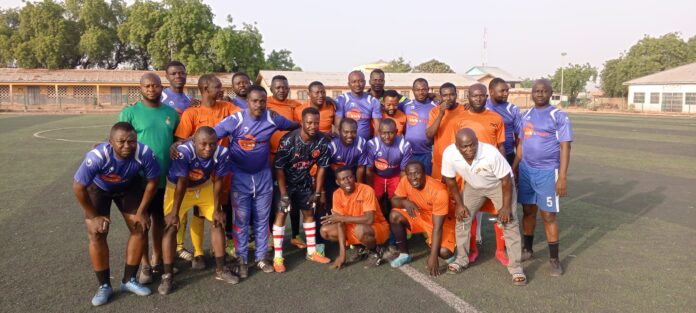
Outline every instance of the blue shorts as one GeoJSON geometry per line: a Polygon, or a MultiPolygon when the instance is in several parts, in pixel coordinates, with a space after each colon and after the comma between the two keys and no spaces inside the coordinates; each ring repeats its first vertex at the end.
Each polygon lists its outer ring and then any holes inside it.
{"type": "Polygon", "coordinates": [[[559,212],[559,198],[556,193],[556,183],[558,175],[558,169],[535,169],[527,166],[521,162],[519,166],[518,202],[522,204],[536,204],[542,211],[557,213],[559,212]]]}
{"type": "Polygon", "coordinates": [[[426,175],[430,176],[431,174],[432,176],[432,152],[429,152],[425,153],[413,153],[411,157],[411,160],[417,160],[423,163],[425,168],[426,175]]]}

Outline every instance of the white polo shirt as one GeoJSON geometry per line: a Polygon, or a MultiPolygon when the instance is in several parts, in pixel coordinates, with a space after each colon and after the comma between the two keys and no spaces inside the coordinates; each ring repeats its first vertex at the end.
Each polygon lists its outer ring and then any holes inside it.
{"type": "Polygon", "coordinates": [[[505,158],[495,146],[485,143],[479,141],[476,155],[473,160],[470,166],[461,154],[457,149],[455,144],[451,144],[444,150],[443,154],[441,174],[445,177],[454,177],[456,173],[463,178],[467,185],[477,189],[488,189],[500,185],[500,179],[511,173],[511,168],[505,158]]]}

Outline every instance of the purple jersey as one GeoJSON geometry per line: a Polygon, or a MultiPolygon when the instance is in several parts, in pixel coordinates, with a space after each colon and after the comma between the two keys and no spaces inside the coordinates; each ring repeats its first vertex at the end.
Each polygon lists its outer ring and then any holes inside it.
{"type": "Polygon", "coordinates": [[[177,147],[179,155],[178,159],[173,160],[167,176],[168,181],[175,184],[179,177],[188,177],[188,187],[194,187],[205,183],[213,174],[219,177],[223,177],[229,174],[229,153],[228,149],[220,145],[218,145],[212,156],[207,159],[200,158],[196,154],[194,145],[192,140],[188,140],[177,147]]]}
{"type": "Polygon", "coordinates": [[[269,156],[270,150],[269,141],[271,137],[276,130],[288,130],[296,125],[281,115],[267,109],[257,120],[249,114],[248,110],[246,109],[226,118],[214,127],[219,139],[229,135],[230,143],[230,157],[232,170],[236,172],[241,171],[248,173],[256,173],[262,170],[270,167],[269,160],[269,156]]]}
{"type": "Polygon", "coordinates": [[[411,158],[412,152],[411,145],[401,136],[396,136],[392,145],[385,145],[379,136],[374,138],[367,143],[367,168],[373,168],[376,174],[382,177],[392,177],[400,174],[401,171],[405,170],[407,164],[411,158]]]}
{"type": "Polygon", "coordinates": [[[160,168],[150,148],[142,143],[137,143],[137,147],[132,156],[126,159],[121,160],[114,154],[112,146],[108,143],[102,143],[87,153],[82,163],[74,176],[74,180],[84,186],[88,186],[93,183],[105,191],[120,191],[133,182],[134,179],[139,179],[138,174],[141,170],[148,180],[160,178],[160,168]]]}
{"type": "Polygon", "coordinates": [[[248,103],[246,100],[236,97],[234,98],[232,98],[232,102],[237,106],[242,109],[247,109],[248,107],[248,103]]]}
{"type": "Polygon", "coordinates": [[[345,117],[350,118],[356,121],[358,125],[357,135],[368,141],[372,136],[371,126],[372,124],[372,119],[381,119],[382,117],[381,105],[378,99],[377,99],[365,92],[359,97],[356,97],[351,91],[338,96],[336,100],[336,116],[343,118],[345,117]]]}
{"type": "Polygon", "coordinates": [[[572,129],[570,121],[566,113],[553,106],[549,105],[540,109],[534,107],[530,109],[522,116],[520,124],[520,132],[518,135],[522,143],[522,161],[528,166],[537,169],[557,169],[560,165],[560,142],[567,142],[572,141],[572,129]]]}
{"type": "Polygon", "coordinates": [[[367,164],[366,144],[366,140],[359,136],[356,137],[351,146],[345,146],[339,137],[333,138],[329,144],[329,148],[330,162],[331,166],[334,170],[340,167],[345,166],[353,168],[367,164]]]}
{"type": "Polygon", "coordinates": [[[162,93],[161,98],[161,102],[176,110],[179,115],[180,115],[189,107],[191,99],[184,93],[178,93],[174,92],[171,88],[165,88],[162,93]]]}
{"type": "Polygon", "coordinates": [[[519,108],[515,105],[509,102],[493,104],[490,98],[486,101],[486,108],[499,114],[503,120],[505,128],[505,141],[504,145],[506,153],[510,154],[510,153],[514,152],[514,134],[518,134],[520,129],[520,116],[521,116],[519,108]]]}
{"type": "Polygon", "coordinates": [[[404,105],[404,112],[406,115],[407,120],[405,132],[405,138],[411,145],[414,153],[419,154],[432,152],[433,141],[427,138],[426,133],[430,112],[432,109],[438,107],[431,100],[427,99],[424,103],[419,102],[415,100],[411,100],[404,105]]]}

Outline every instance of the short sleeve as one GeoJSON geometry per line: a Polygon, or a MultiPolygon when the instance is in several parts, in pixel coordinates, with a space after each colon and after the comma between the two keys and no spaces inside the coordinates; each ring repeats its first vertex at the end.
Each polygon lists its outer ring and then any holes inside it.
{"type": "Polygon", "coordinates": [[[435,194],[435,198],[433,202],[433,215],[443,216],[448,214],[450,202],[449,201],[449,195],[446,189],[439,189],[435,194]]]}
{"type": "Polygon", "coordinates": [[[271,112],[273,121],[277,125],[278,129],[283,130],[288,130],[293,128],[298,124],[294,122],[289,120],[283,116],[277,113],[273,112],[271,112]]]}
{"type": "Polygon", "coordinates": [[[381,119],[382,117],[382,111],[380,101],[373,97],[370,97],[371,100],[370,103],[372,111],[371,116],[374,119],[381,119]]]}
{"type": "Polygon", "coordinates": [[[127,122],[132,124],[132,114],[131,106],[127,106],[129,107],[126,107],[120,112],[119,117],[119,121],[123,122],[127,122]]]}
{"type": "Polygon", "coordinates": [[[148,180],[159,178],[161,174],[161,170],[159,165],[151,149],[145,145],[142,146],[147,148],[143,153],[141,160],[142,160],[143,172],[145,176],[148,180]]]}
{"type": "Polygon", "coordinates": [[[504,143],[506,141],[505,132],[505,126],[503,121],[502,118],[499,118],[496,124],[497,124],[496,133],[496,140],[500,145],[500,143],[504,143]]]}
{"type": "Polygon", "coordinates": [[[374,192],[371,188],[366,188],[363,194],[364,199],[363,200],[363,207],[359,209],[364,213],[377,211],[379,208],[376,196],[374,192]]]}
{"type": "Polygon", "coordinates": [[[370,140],[366,145],[366,149],[365,154],[366,154],[365,159],[365,164],[363,165],[367,165],[369,167],[373,167],[374,163],[375,155],[377,153],[375,143],[374,145],[374,140],[370,140]]]}
{"type": "Polygon", "coordinates": [[[368,165],[368,160],[369,148],[365,142],[362,138],[358,136],[355,140],[358,140],[358,145],[360,145],[359,149],[357,150],[361,153],[358,157],[358,161],[357,165],[360,166],[364,166],[368,165]]]}
{"type": "Polygon", "coordinates": [[[559,142],[568,142],[573,141],[573,135],[571,123],[567,113],[559,111],[556,118],[557,128],[557,134],[559,142]]]}
{"type": "Polygon", "coordinates": [[[444,149],[442,161],[441,175],[444,177],[454,178],[456,174],[456,172],[452,158],[453,157],[452,152],[453,151],[452,145],[444,149]]]}
{"type": "Polygon", "coordinates": [[[173,160],[170,167],[169,172],[169,176],[178,177],[188,177],[189,171],[190,158],[186,149],[182,145],[178,145],[177,149],[179,153],[179,157],[173,160]]]}
{"type": "Polygon", "coordinates": [[[408,186],[409,184],[408,179],[406,176],[402,177],[401,178],[394,193],[394,196],[399,197],[407,197],[408,186]]]}
{"type": "Polygon", "coordinates": [[[437,117],[437,115],[439,111],[434,109],[431,109],[428,115],[428,121],[427,126],[428,128],[432,126],[437,117]]]}
{"type": "Polygon", "coordinates": [[[343,195],[343,191],[339,189],[333,195],[332,203],[333,203],[332,207],[332,211],[338,214],[344,215],[348,215],[346,213],[345,200],[343,195]]]}
{"type": "Polygon", "coordinates": [[[187,109],[181,116],[180,122],[178,125],[174,134],[177,138],[187,139],[193,135],[194,131],[194,124],[195,117],[194,110],[187,109]]]}
{"type": "Polygon", "coordinates": [[[291,157],[292,141],[292,133],[286,133],[282,138],[279,144],[278,150],[276,152],[275,158],[273,162],[274,167],[280,169],[285,168],[288,164],[291,157]]]}
{"type": "Polygon", "coordinates": [[[227,176],[230,172],[230,160],[229,149],[222,147],[222,151],[218,157],[215,167],[215,175],[218,177],[222,177],[227,176]]]}
{"type": "Polygon", "coordinates": [[[518,106],[513,105],[511,112],[512,112],[512,119],[513,133],[519,136],[521,117],[521,113],[518,106]]]}
{"type": "Polygon", "coordinates": [[[232,135],[233,130],[235,129],[239,121],[236,114],[228,117],[224,119],[215,126],[214,129],[219,140],[220,139],[232,135]]]}
{"type": "Polygon", "coordinates": [[[330,151],[329,146],[326,139],[322,139],[322,142],[320,146],[320,156],[317,162],[317,165],[322,168],[324,168],[329,167],[330,163],[330,151]]]}
{"type": "Polygon", "coordinates": [[[405,171],[408,163],[411,160],[412,156],[412,148],[409,142],[408,142],[404,139],[402,139],[402,142],[404,142],[402,157],[401,159],[400,166],[401,171],[405,171]]]}
{"type": "Polygon", "coordinates": [[[346,96],[345,94],[340,94],[336,99],[336,110],[335,114],[340,118],[343,118],[344,116],[344,110],[345,102],[347,101],[346,96]]]}
{"type": "Polygon", "coordinates": [[[91,184],[98,173],[103,163],[102,159],[97,156],[99,152],[95,149],[87,153],[76,173],[75,172],[74,180],[84,186],[87,186],[91,184]]]}
{"type": "MultiPolygon", "coordinates": [[[[509,164],[503,155],[499,153],[495,153],[491,152],[492,155],[495,155],[493,162],[491,163],[492,167],[491,169],[492,173],[497,177],[495,178],[501,179],[511,173],[511,168],[509,164]]],[[[497,152],[497,149],[494,150],[497,152]]]]}

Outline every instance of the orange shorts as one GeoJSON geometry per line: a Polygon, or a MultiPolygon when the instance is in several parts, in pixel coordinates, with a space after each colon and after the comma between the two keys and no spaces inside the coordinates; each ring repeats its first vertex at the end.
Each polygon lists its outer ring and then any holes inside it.
{"type": "MultiPolygon", "coordinates": [[[[385,223],[386,224],[372,224],[371,227],[375,233],[376,243],[379,245],[384,244],[389,238],[389,225],[385,223]]],[[[354,229],[355,231],[356,224],[345,224],[346,238],[347,244],[350,245],[362,244],[358,239],[355,234],[354,229]]]]}
{"type": "MultiPolygon", "coordinates": [[[[432,245],[431,241],[432,239],[433,225],[431,220],[424,218],[419,213],[416,217],[412,217],[403,209],[393,209],[406,218],[410,226],[409,232],[413,234],[418,233],[427,233],[428,238],[426,243],[430,246],[432,245]]],[[[455,233],[455,227],[456,219],[448,215],[447,214],[443,225],[441,246],[452,252],[454,252],[456,246],[455,233]]]]}

